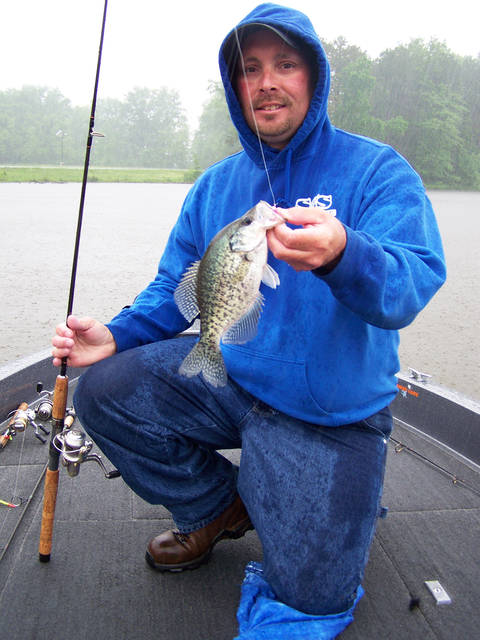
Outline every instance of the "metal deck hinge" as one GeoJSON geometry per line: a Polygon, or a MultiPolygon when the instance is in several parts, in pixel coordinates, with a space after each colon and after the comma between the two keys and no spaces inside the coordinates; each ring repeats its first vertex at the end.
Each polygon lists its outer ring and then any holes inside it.
{"type": "Polygon", "coordinates": [[[408,367],[410,373],[410,377],[422,383],[427,384],[428,382],[432,377],[431,375],[417,370],[410,367],[408,367]]]}

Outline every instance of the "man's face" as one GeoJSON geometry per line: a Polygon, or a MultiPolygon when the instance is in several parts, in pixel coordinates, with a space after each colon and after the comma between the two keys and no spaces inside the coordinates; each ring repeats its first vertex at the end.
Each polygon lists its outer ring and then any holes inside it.
{"type": "Polygon", "coordinates": [[[275,34],[265,29],[249,35],[242,47],[245,69],[245,75],[240,61],[236,73],[236,90],[243,114],[250,128],[255,132],[255,119],[257,124],[261,139],[273,148],[282,149],[294,135],[302,123],[308,111],[312,94],[310,70],[306,60],[298,50],[291,47],[275,34]]]}

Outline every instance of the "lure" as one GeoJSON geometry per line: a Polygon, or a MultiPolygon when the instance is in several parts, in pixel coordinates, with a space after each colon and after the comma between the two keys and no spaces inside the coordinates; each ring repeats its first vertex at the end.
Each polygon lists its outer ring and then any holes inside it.
{"type": "Polygon", "coordinates": [[[2,449],[13,439],[12,436],[10,428],[9,428],[1,435],[0,436],[0,449],[2,449]]]}
{"type": "Polygon", "coordinates": [[[20,506],[21,502],[20,504],[14,504],[0,499],[0,505],[3,505],[8,507],[15,508],[19,506],[20,506]]]}

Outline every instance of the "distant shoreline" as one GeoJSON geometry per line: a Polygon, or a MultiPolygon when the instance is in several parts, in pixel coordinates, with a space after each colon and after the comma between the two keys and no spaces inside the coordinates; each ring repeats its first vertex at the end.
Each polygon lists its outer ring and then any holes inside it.
{"type": "MultiPolygon", "coordinates": [[[[169,183],[192,184],[202,172],[200,170],[192,169],[127,168],[106,168],[90,167],[88,177],[89,182],[114,183],[169,183]]],[[[61,183],[82,182],[83,174],[83,167],[55,166],[0,166],[0,183],[61,183]]]]}
{"type": "MultiPolygon", "coordinates": [[[[193,184],[197,178],[201,175],[202,171],[198,169],[179,169],[119,167],[112,168],[108,167],[90,167],[87,181],[98,183],[126,183],[193,184]]],[[[56,184],[82,182],[83,176],[83,167],[75,166],[25,166],[3,165],[0,169],[0,183],[52,183],[56,184]]],[[[457,191],[452,186],[432,185],[425,184],[425,189],[432,191],[457,191]]],[[[472,190],[472,192],[479,192],[480,190],[472,190]]],[[[459,188],[458,191],[466,191],[459,188]]]]}

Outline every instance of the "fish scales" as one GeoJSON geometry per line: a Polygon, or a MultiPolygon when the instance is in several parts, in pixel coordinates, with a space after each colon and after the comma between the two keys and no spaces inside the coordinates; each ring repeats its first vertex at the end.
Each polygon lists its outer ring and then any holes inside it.
{"type": "Polygon", "coordinates": [[[207,314],[202,324],[202,328],[207,336],[211,333],[215,339],[219,332],[221,333],[233,322],[239,319],[253,303],[256,297],[260,283],[260,272],[256,278],[258,269],[253,261],[246,260],[241,253],[234,254],[227,247],[215,245],[212,248],[212,255],[200,263],[197,285],[197,293],[200,310],[213,306],[216,312],[207,314]]]}
{"type": "Polygon", "coordinates": [[[284,218],[267,203],[261,202],[243,216],[226,226],[213,238],[203,258],[188,268],[174,294],[178,307],[187,320],[192,321],[199,313],[201,326],[199,341],[181,364],[178,372],[189,377],[202,373],[205,380],[214,386],[224,386],[227,381],[227,374],[220,348],[220,341],[227,343],[244,343],[255,336],[264,296],[259,291],[261,280],[274,289],[279,283],[278,276],[267,263],[267,251],[266,230],[284,222],[284,218]]]}

